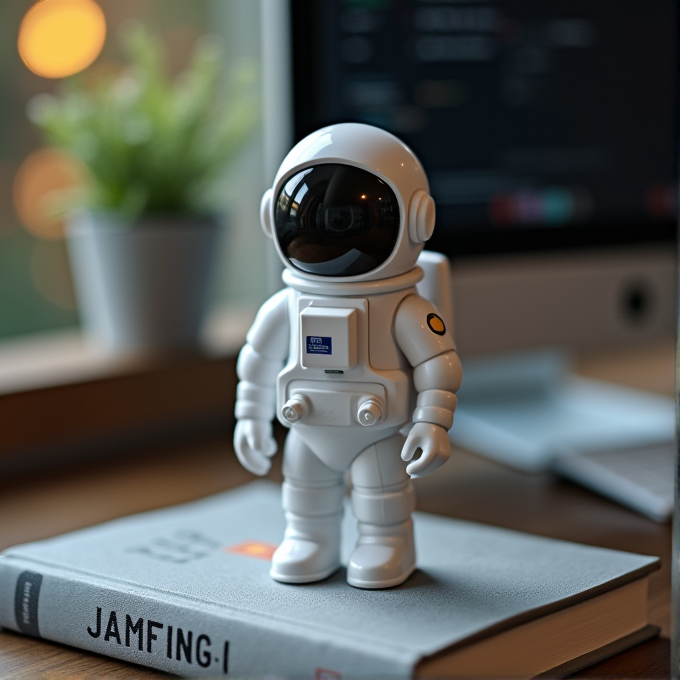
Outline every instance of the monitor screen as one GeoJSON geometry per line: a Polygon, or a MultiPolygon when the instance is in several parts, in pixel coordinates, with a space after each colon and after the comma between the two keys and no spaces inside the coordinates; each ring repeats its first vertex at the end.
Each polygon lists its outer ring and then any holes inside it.
{"type": "Polygon", "coordinates": [[[673,0],[292,0],[292,19],[295,139],[325,125],[345,121],[367,122],[395,133],[415,151],[425,167],[437,208],[437,229],[430,247],[455,258],[459,256],[673,240],[675,236],[677,144],[676,134],[677,8],[673,0]]]}

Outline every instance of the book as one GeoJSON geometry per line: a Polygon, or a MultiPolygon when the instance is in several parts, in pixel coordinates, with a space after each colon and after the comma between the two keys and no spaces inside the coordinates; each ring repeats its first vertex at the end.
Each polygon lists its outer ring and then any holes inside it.
{"type": "MultiPolygon", "coordinates": [[[[269,577],[269,560],[284,531],[279,486],[258,482],[197,502],[125,518],[55,538],[14,547],[0,555],[0,626],[150,667],[192,677],[273,676],[334,680],[355,676],[472,675],[534,676],[548,671],[565,674],[600,660],[658,632],[647,624],[647,579],[658,566],[657,558],[581,545],[415,512],[418,571],[398,588],[371,591],[354,589],[345,582],[344,569],[316,584],[292,585],[275,582],[269,577]]],[[[354,519],[346,511],[343,550],[346,559],[354,541],[354,519]]]]}

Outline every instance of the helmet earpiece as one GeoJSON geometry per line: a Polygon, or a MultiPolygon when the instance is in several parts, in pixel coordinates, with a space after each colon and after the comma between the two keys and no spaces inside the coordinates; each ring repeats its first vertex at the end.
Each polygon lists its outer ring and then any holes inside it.
{"type": "Polygon", "coordinates": [[[260,206],[260,218],[261,226],[266,236],[273,239],[274,235],[272,220],[272,199],[273,191],[270,187],[263,195],[260,206]]]}
{"type": "Polygon", "coordinates": [[[435,205],[431,196],[420,188],[414,194],[411,200],[409,208],[409,237],[413,243],[423,243],[430,239],[433,233],[435,225],[435,205]]]}

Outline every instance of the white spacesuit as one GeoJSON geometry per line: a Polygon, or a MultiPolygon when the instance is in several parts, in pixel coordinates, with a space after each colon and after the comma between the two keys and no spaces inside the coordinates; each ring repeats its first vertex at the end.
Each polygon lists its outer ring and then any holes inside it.
{"type": "Polygon", "coordinates": [[[261,204],[261,222],[285,264],[284,287],[261,307],[238,359],[235,448],[239,461],[254,474],[266,474],[276,451],[271,422],[275,414],[290,431],[285,444],[283,501],[288,529],[272,560],[271,576],[280,582],[301,583],[325,579],[340,567],[339,545],[345,471],[352,469],[352,509],[358,521],[359,538],[347,566],[347,582],[359,588],[385,588],[403,583],[416,567],[411,515],[415,501],[410,479],[434,472],[450,455],[449,436],[462,372],[453,341],[433,304],[416,293],[416,285],[424,275],[416,260],[434,228],[435,212],[424,171],[412,151],[391,134],[364,124],[341,124],[319,130],[298,143],[286,157],[261,204]],[[407,438],[401,432],[412,420],[414,424],[407,438]]]}

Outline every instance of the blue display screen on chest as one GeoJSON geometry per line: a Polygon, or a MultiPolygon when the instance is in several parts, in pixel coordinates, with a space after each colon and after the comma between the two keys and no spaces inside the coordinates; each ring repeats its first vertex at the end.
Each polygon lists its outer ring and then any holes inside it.
{"type": "Polygon", "coordinates": [[[332,337],[322,336],[306,336],[306,354],[317,354],[332,355],[332,337]]]}

